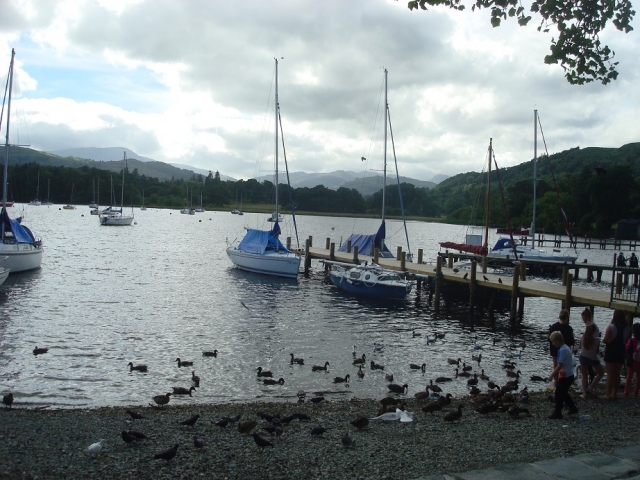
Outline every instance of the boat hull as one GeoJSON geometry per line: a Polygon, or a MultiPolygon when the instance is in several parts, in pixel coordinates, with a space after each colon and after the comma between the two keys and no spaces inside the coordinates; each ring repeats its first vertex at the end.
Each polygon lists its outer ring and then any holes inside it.
{"type": "Polygon", "coordinates": [[[101,225],[110,226],[131,226],[134,217],[130,216],[110,215],[101,215],[99,219],[101,225]]]}
{"type": "Polygon", "coordinates": [[[362,272],[362,276],[358,279],[350,278],[349,270],[338,269],[330,271],[329,276],[332,283],[342,290],[353,294],[370,296],[382,299],[395,300],[403,300],[411,290],[411,284],[406,281],[399,281],[379,282],[374,273],[369,277],[366,271],[362,272]]]}
{"type": "Polygon", "coordinates": [[[227,247],[227,254],[232,262],[239,268],[246,271],[268,275],[289,278],[296,278],[299,272],[299,268],[301,260],[300,256],[291,252],[271,252],[263,254],[250,253],[239,250],[234,247],[227,247]]]}
{"type": "Polygon", "coordinates": [[[3,267],[9,269],[10,273],[18,273],[37,269],[41,267],[43,249],[41,245],[23,244],[0,244],[0,258],[7,257],[4,261],[0,263],[0,268],[3,267]]]}

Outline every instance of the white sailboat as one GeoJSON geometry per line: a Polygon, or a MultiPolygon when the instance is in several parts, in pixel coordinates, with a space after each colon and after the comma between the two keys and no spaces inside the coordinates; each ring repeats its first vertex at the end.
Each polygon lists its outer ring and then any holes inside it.
{"type": "MultiPolygon", "coordinates": [[[[180,210],[180,213],[183,214],[193,214],[192,211],[192,209],[188,206],[186,206],[180,210]]],[[[185,203],[187,203],[189,196],[189,188],[187,185],[187,195],[185,198],[185,203]]]]}
{"type": "Polygon", "coordinates": [[[90,214],[93,215],[100,215],[99,204],[99,177],[98,179],[98,186],[96,200],[96,206],[90,210],[90,214]]]}
{"type": "Polygon", "coordinates": [[[144,188],[142,193],[143,193],[142,197],[143,195],[142,205],[140,209],[140,210],[145,211],[147,210],[147,207],[145,205],[145,201],[144,190],[144,188]]]}
{"type": "Polygon", "coordinates": [[[50,201],[50,179],[47,180],[48,186],[48,191],[46,200],[44,200],[41,204],[41,205],[46,206],[50,206],[54,204],[50,201]]]}
{"type": "Polygon", "coordinates": [[[96,202],[96,196],[95,183],[95,179],[93,179],[92,184],[92,200],[88,207],[91,209],[96,209],[98,208],[98,204],[96,202]]]}
{"type": "Polygon", "coordinates": [[[301,260],[301,256],[284,247],[278,238],[281,232],[278,219],[278,137],[279,115],[278,90],[278,61],[276,57],[275,62],[275,179],[275,197],[276,219],[271,230],[247,229],[245,236],[237,246],[232,245],[227,247],[227,254],[232,262],[240,269],[257,273],[288,278],[296,278],[298,274],[301,260]]]}
{"type": "Polygon", "coordinates": [[[8,269],[11,274],[40,268],[43,254],[42,240],[34,236],[30,229],[21,223],[20,219],[10,219],[7,210],[7,194],[9,151],[9,135],[12,87],[15,51],[13,48],[8,77],[9,81],[8,100],[7,105],[5,153],[2,202],[2,210],[0,214],[0,258],[7,258],[0,265],[0,272],[4,273],[4,269],[8,269]]]}
{"type": "Polygon", "coordinates": [[[29,204],[29,205],[34,206],[41,206],[41,202],[39,199],[39,174],[40,172],[38,171],[37,179],[37,183],[36,198],[30,201],[29,204]]]}
{"type": "Polygon", "coordinates": [[[205,210],[203,207],[202,198],[202,189],[200,192],[200,202],[199,206],[195,209],[195,212],[201,213],[206,211],[205,210]]]}
{"type": "Polygon", "coordinates": [[[126,152],[124,152],[124,163],[122,173],[121,202],[119,210],[111,206],[101,212],[99,219],[101,225],[110,226],[128,226],[132,224],[134,218],[133,213],[133,208],[130,216],[124,214],[123,210],[124,192],[124,185],[126,165],[126,152]]]}
{"type": "Polygon", "coordinates": [[[73,196],[74,184],[72,184],[71,196],[71,200],[70,203],[64,206],[63,205],[63,209],[70,210],[75,210],[76,208],[74,204],[73,206],[73,196]]]}

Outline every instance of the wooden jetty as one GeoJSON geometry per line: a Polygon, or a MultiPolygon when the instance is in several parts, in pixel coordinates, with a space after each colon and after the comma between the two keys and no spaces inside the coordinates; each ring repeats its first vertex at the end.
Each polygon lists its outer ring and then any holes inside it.
{"type": "MultiPolygon", "coordinates": [[[[565,236],[557,235],[550,236],[540,233],[535,237],[535,243],[539,246],[551,246],[559,248],[563,246],[570,248],[600,249],[605,250],[611,249],[616,250],[636,250],[640,245],[640,240],[626,240],[610,238],[600,238],[580,237],[576,236],[571,239],[565,236]]],[[[523,245],[527,245],[531,237],[517,236],[523,245]]]]}
{"type": "Polygon", "coordinates": [[[337,252],[334,244],[327,238],[324,248],[312,247],[313,238],[309,237],[305,243],[305,272],[310,269],[312,259],[320,259],[339,262],[358,264],[372,261],[387,269],[406,272],[414,275],[419,284],[425,280],[435,284],[435,309],[439,308],[442,284],[446,281],[468,286],[469,296],[469,309],[472,314],[477,303],[477,289],[490,289],[493,299],[500,291],[509,296],[511,322],[514,323],[524,310],[524,298],[529,297],[544,297],[562,301],[562,308],[580,307],[618,309],[625,311],[630,324],[635,316],[640,316],[637,287],[625,287],[622,280],[623,276],[619,271],[615,276],[611,291],[573,287],[573,276],[570,272],[576,265],[563,265],[563,277],[562,285],[547,282],[525,279],[526,263],[522,262],[512,276],[479,272],[476,261],[471,261],[471,268],[465,277],[465,270],[454,269],[451,261],[446,265],[443,257],[439,256],[435,265],[422,262],[423,250],[419,248],[417,262],[406,262],[406,253],[398,246],[396,258],[380,258],[377,249],[373,256],[360,255],[356,246],[351,252],[337,252]]]}

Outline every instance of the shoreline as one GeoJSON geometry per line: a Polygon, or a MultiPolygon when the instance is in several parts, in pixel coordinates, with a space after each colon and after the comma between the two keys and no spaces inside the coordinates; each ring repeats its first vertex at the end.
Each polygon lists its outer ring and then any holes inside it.
{"type": "Polygon", "coordinates": [[[515,419],[498,412],[485,416],[475,412],[472,397],[454,398],[451,405],[433,415],[420,411],[428,402],[405,397],[407,410],[414,412],[414,421],[410,423],[371,421],[366,429],[358,430],[349,423],[360,416],[371,418],[377,415],[380,403],[375,400],[356,398],[318,403],[254,402],[220,404],[170,405],[163,407],[100,407],[88,409],[39,409],[3,408],[0,414],[0,459],[0,478],[170,478],[202,476],[212,478],[396,478],[400,479],[486,468],[506,463],[535,461],[598,451],[604,452],[638,443],[637,417],[640,413],[638,397],[622,398],[616,401],[582,399],[572,391],[580,412],[559,421],[547,419],[553,408],[546,392],[531,393],[530,403],[522,404],[533,416],[515,419]],[[257,420],[254,431],[273,443],[273,448],[259,449],[251,436],[239,433],[237,423],[224,428],[214,425],[219,419],[242,414],[241,421],[257,420]],[[286,416],[296,412],[308,415],[311,421],[294,420],[284,426],[282,436],[271,436],[262,427],[268,423],[257,416],[259,412],[286,416]],[[177,456],[169,463],[152,459],[154,455],[178,443],[177,456]],[[121,437],[122,430],[138,430],[151,438],[126,444],[121,437]],[[443,421],[444,414],[457,408],[460,403],[463,407],[461,421],[452,423],[443,421]],[[102,438],[106,440],[103,451],[94,457],[83,450],[102,438]],[[182,426],[180,422],[196,414],[200,416],[194,427],[182,426]],[[347,431],[356,445],[348,449],[340,441],[347,431]],[[199,450],[193,446],[193,436],[205,440],[205,450],[199,450]],[[309,433],[317,425],[328,430],[316,439],[309,433]],[[127,413],[127,408],[146,416],[141,420],[132,420],[127,413]]]}

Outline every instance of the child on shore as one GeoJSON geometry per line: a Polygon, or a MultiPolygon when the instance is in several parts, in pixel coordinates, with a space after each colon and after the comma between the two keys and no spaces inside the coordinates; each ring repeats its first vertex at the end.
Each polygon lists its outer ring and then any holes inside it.
{"type": "Polygon", "coordinates": [[[640,383],[639,379],[640,371],[640,323],[634,323],[632,329],[633,335],[627,342],[626,346],[627,368],[627,373],[625,385],[625,389],[622,395],[627,396],[629,392],[634,373],[636,377],[636,383],[633,396],[637,396],[640,389],[640,383]]]}
{"type": "Polygon", "coordinates": [[[574,381],[573,360],[571,351],[564,341],[563,335],[558,331],[554,331],[550,334],[549,339],[557,351],[556,365],[548,380],[556,380],[555,399],[555,409],[553,414],[548,418],[553,419],[563,419],[562,409],[565,402],[569,409],[569,415],[577,413],[578,409],[568,393],[570,387],[574,381]]]}

